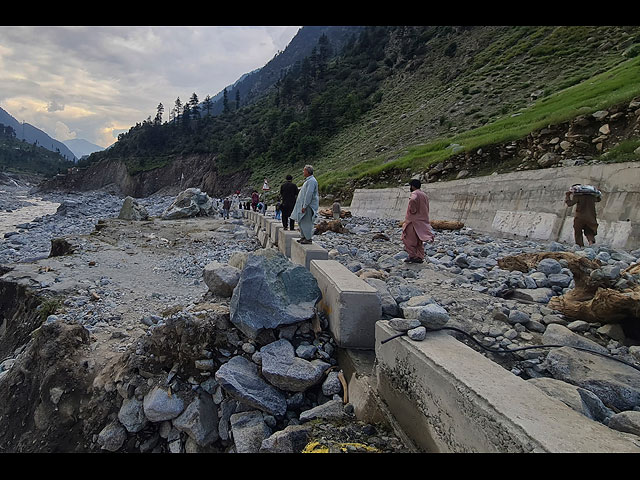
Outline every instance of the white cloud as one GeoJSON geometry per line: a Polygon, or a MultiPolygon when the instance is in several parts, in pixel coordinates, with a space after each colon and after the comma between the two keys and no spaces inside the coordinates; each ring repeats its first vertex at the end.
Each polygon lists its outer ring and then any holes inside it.
{"type": "Polygon", "coordinates": [[[82,138],[105,147],[113,143],[121,132],[155,114],[158,103],[162,102],[167,113],[177,97],[188,99],[194,91],[200,98],[215,95],[242,75],[266,64],[279,51],[283,50],[300,27],[0,27],[0,106],[18,119],[32,124],[58,139],[82,138]]]}

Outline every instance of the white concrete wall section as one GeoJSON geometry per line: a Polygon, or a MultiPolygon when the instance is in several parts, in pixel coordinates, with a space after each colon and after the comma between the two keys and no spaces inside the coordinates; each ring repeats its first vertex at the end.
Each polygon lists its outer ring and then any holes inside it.
{"type": "MultiPolygon", "coordinates": [[[[564,204],[564,195],[570,186],[576,183],[592,184],[603,192],[603,199],[597,206],[598,220],[602,227],[597,238],[599,243],[631,249],[640,248],[640,162],[569,167],[524,171],[444,182],[424,184],[422,189],[430,196],[431,219],[459,221],[474,229],[490,233],[515,234],[541,240],[557,240],[569,238],[565,224],[572,220],[573,210],[564,204]]],[[[404,219],[410,191],[408,187],[373,190],[355,190],[350,209],[354,215],[382,218],[404,219]]]]}
{"type": "Polygon", "coordinates": [[[301,244],[296,241],[292,241],[290,247],[290,258],[292,262],[306,267],[304,268],[310,269],[311,261],[314,260],[328,260],[328,251],[316,244],[301,244]]]}
{"type": "Polygon", "coordinates": [[[479,452],[484,453],[548,452],[553,453],[640,452],[640,446],[627,436],[590,419],[548,395],[534,385],[514,375],[456,339],[444,332],[430,332],[424,341],[414,342],[405,337],[397,338],[384,344],[380,343],[397,333],[389,327],[387,320],[376,323],[376,371],[379,393],[407,435],[425,451],[451,453],[479,452]]]}
{"type": "Polygon", "coordinates": [[[381,301],[376,289],[355,275],[340,263],[334,260],[312,260],[310,264],[310,271],[316,279],[322,294],[322,298],[317,307],[326,314],[329,320],[330,329],[338,345],[342,348],[365,349],[373,349],[375,340],[375,324],[381,317],[381,301]]]}

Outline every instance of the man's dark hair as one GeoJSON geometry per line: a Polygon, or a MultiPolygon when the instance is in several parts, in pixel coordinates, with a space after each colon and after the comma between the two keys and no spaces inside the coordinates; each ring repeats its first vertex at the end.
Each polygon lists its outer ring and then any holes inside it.
{"type": "Polygon", "coordinates": [[[287,175],[286,178],[286,180],[290,180],[288,181],[292,180],[292,176],[291,175],[287,175]]]}
{"type": "Polygon", "coordinates": [[[421,186],[421,182],[417,179],[411,179],[409,183],[409,185],[415,187],[413,188],[419,189],[421,186]]]}

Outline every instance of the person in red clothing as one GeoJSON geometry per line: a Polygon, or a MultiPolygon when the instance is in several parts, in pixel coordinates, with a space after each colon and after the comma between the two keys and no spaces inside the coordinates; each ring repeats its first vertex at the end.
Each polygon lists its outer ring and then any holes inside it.
{"type": "Polygon", "coordinates": [[[409,256],[405,261],[407,263],[423,263],[425,255],[423,242],[432,242],[434,239],[434,233],[429,221],[429,199],[426,193],[421,190],[421,185],[420,181],[416,179],[412,179],[409,183],[411,193],[402,229],[402,239],[405,249],[409,256]]]}

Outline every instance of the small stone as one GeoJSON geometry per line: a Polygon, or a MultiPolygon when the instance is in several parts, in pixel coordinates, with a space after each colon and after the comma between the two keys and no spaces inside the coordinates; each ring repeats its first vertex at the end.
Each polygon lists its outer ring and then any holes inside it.
{"type": "Polygon", "coordinates": [[[425,339],[427,331],[425,327],[423,326],[419,326],[419,327],[412,329],[407,332],[408,337],[412,340],[417,341],[421,341],[425,339]]]}
{"type": "Polygon", "coordinates": [[[509,315],[508,319],[509,323],[514,324],[519,323],[526,324],[530,322],[530,317],[527,313],[517,310],[512,310],[509,314],[509,315]]]}

